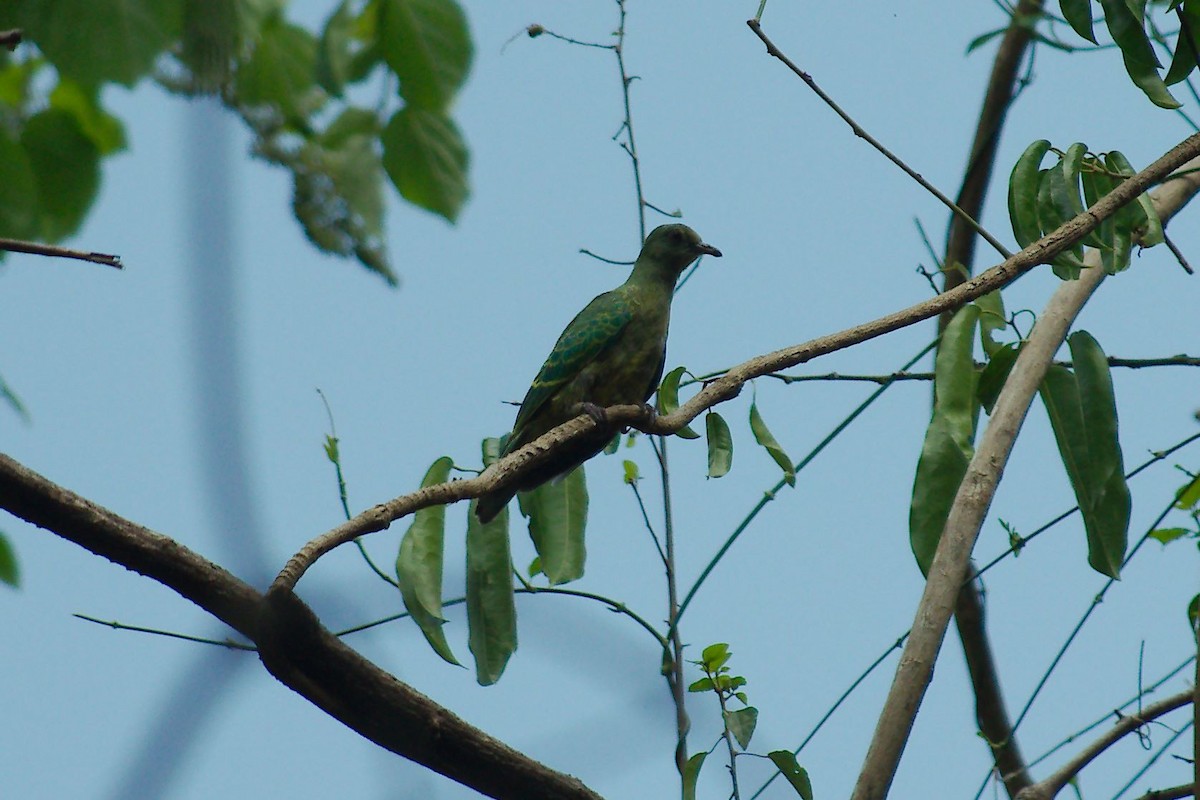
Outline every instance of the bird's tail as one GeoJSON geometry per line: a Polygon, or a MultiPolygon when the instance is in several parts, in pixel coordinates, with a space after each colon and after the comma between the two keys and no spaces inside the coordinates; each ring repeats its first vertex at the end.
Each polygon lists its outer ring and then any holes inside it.
{"type": "Polygon", "coordinates": [[[479,498],[475,507],[475,514],[481,523],[488,523],[503,509],[516,494],[516,489],[502,490],[483,495],[479,498]]]}

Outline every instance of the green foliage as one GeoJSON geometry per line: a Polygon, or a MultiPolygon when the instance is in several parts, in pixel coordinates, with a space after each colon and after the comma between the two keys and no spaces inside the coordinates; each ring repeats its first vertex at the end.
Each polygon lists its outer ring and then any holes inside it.
{"type": "Polygon", "coordinates": [[[768,428],[759,411],[755,400],[751,402],[749,418],[750,426],[756,442],[766,449],[768,453],[776,463],[783,471],[785,480],[789,486],[795,487],[795,470],[793,462],[777,441],[768,428]]]}
{"type": "Polygon", "coordinates": [[[482,685],[490,685],[499,680],[509,659],[517,647],[516,613],[512,577],[512,567],[508,533],[508,510],[504,507],[488,524],[481,523],[475,514],[473,502],[468,514],[466,538],[466,600],[469,648],[475,660],[477,681],[482,685]]]}
{"type": "Polygon", "coordinates": [[[0,530],[0,581],[14,588],[20,586],[20,571],[15,551],[5,534],[0,530]]]}
{"type": "MultiPolygon", "coordinates": [[[[678,410],[679,404],[678,392],[681,379],[687,371],[685,366],[680,366],[671,370],[663,379],[657,393],[657,409],[660,414],[665,415],[673,413],[678,410]]],[[[695,439],[700,438],[700,434],[696,432],[688,426],[684,426],[674,434],[684,439],[695,439]]]]}
{"type": "Polygon", "coordinates": [[[934,407],[916,469],[909,519],[910,545],[921,571],[927,574],[953,502],[974,451],[973,444],[978,405],[976,396],[978,379],[972,355],[975,326],[980,314],[978,306],[968,305],[959,310],[943,332],[935,362],[934,407]]]}
{"type": "Polygon", "coordinates": [[[529,532],[539,556],[541,570],[553,586],[579,579],[583,575],[586,557],[585,534],[588,500],[584,467],[580,465],[560,480],[552,480],[531,491],[517,493],[521,512],[529,521],[529,532]]]}
{"type": "MultiPolygon", "coordinates": [[[[442,616],[442,585],[445,506],[437,505],[418,510],[413,516],[413,521],[402,539],[396,562],[396,572],[404,605],[437,655],[452,664],[459,664],[450,649],[442,630],[445,620],[442,616]]],[[[422,487],[444,483],[448,478],[453,462],[449,457],[441,457],[431,465],[422,482],[422,487]]]]}
{"type": "Polygon", "coordinates": [[[813,793],[811,783],[806,770],[798,764],[795,756],[792,752],[784,750],[771,751],[768,756],[785,778],[803,800],[813,800],[813,793]]]}
{"type": "Polygon", "coordinates": [[[293,211],[310,241],[325,252],[350,257],[395,284],[383,236],[383,181],[388,177],[404,199],[454,222],[468,197],[468,150],[447,111],[466,78],[474,53],[465,16],[457,0],[342,0],[317,34],[287,20],[281,0],[207,0],[201,4],[174,0],[44,0],[3,12],[4,24],[24,28],[28,45],[0,62],[0,236],[56,241],[77,232],[99,189],[101,159],[125,148],[124,128],[100,103],[102,87],[113,82],[132,87],[148,75],[175,93],[215,95],[245,122],[255,136],[254,151],[293,175],[293,211]],[[346,89],[375,78],[396,90],[371,109],[353,105],[346,89]]]}
{"type": "Polygon", "coordinates": [[[1068,338],[1075,371],[1052,365],[1046,374],[1040,393],[1049,416],[1058,447],[1083,516],[1087,537],[1089,564],[1102,574],[1118,579],[1126,548],[1131,506],[1130,494],[1124,476],[1123,459],[1117,433],[1117,410],[1107,361],[1096,340],[1084,331],[1077,331],[1068,338]]]}
{"type": "Polygon", "coordinates": [[[686,762],[682,777],[682,794],[683,800],[695,800],[696,796],[696,786],[700,771],[709,751],[702,751],[691,756],[686,762]]]}
{"type": "MultiPolygon", "coordinates": [[[[1119,150],[1103,154],[1090,154],[1083,143],[1075,143],[1062,152],[1055,151],[1060,160],[1050,168],[1040,168],[1044,157],[1052,149],[1048,140],[1038,140],[1031,144],[1018,160],[1010,176],[1008,199],[1010,218],[1015,239],[1020,247],[1026,247],[1078,215],[1108,194],[1136,171],[1119,150]]],[[[1161,223],[1148,196],[1143,192],[1139,197],[1105,220],[1083,240],[1100,251],[1102,265],[1107,273],[1114,274],[1129,266],[1133,243],[1148,248],[1165,241],[1161,223]]],[[[1051,265],[1056,275],[1065,280],[1077,279],[1084,267],[1082,242],[1052,258],[1051,265]]]]}
{"type": "Polygon", "coordinates": [[[731,467],[733,454],[733,445],[731,433],[728,425],[718,412],[710,411],[705,416],[708,448],[708,478],[719,478],[727,474],[731,467]]]}

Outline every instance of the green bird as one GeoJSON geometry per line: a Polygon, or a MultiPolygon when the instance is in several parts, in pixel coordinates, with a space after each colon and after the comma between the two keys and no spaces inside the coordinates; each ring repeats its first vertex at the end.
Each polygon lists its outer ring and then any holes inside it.
{"type": "Polygon", "coordinates": [[[663,372],[671,302],[678,277],[686,267],[702,254],[720,257],[721,251],[703,242],[695,231],[683,224],[667,224],[654,229],[646,239],[628,279],[622,285],[593,299],[563,331],[525,396],[502,454],[511,453],[585,411],[600,423],[594,430],[560,447],[549,461],[526,474],[516,486],[483,495],[476,504],[476,514],[482,522],[490,522],[518,491],[528,491],[575,468],[602,450],[618,431],[619,426],[607,425],[602,412],[607,406],[645,403],[656,389],[663,372]]]}

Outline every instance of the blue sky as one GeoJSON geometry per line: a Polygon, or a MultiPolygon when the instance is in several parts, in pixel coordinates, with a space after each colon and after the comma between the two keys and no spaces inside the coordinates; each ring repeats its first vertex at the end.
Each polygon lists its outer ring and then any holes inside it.
{"type": "MultiPolygon", "coordinates": [[[[629,160],[611,139],[622,119],[616,64],[608,52],[515,35],[533,21],[577,39],[602,40],[616,26],[614,3],[466,3],[477,59],[455,112],[472,151],[472,198],[457,227],[391,198],[387,240],[403,285],[393,291],[358,267],[315,253],[290,217],[286,176],[246,156],[248,139],[236,124],[146,86],[105,96],[127,125],[132,148],[105,167],[103,192],[77,246],[122,255],[127,270],[10,255],[0,277],[0,372],[31,409],[32,425],[0,410],[4,451],[56,481],[229,567],[261,587],[302,543],[340,521],[336,484],[320,447],[328,425],[316,388],[326,393],[336,418],[353,509],[411,491],[437,456],[477,465],[480,439],[506,431],[518,401],[561,328],[591,297],[623,281],[625,272],[578,254],[579,247],[630,260],[639,246],[629,160]],[[188,149],[195,135],[228,156],[232,315],[242,391],[233,404],[244,421],[248,509],[206,493],[197,419],[208,386],[194,364],[223,334],[195,328],[196,270],[212,269],[221,248],[190,223],[189,183],[222,173],[188,149]]],[[[758,3],[630,3],[627,55],[647,200],[674,210],[726,255],[706,262],[676,301],[667,363],[703,373],[876,317],[930,295],[917,266],[931,267],[913,218],[939,243],[946,216],[934,200],[869,149],[772,58],[744,25],[758,3]]],[[[21,591],[0,590],[0,625],[9,633],[0,692],[0,771],[13,798],[104,798],[145,791],[138,753],[160,759],[184,723],[164,708],[194,670],[216,691],[201,705],[212,710],[161,797],[473,797],[474,793],[379,750],[288,692],[246,655],[87,624],[72,613],[199,635],[224,636],[214,622],[167,590],[45,533],[4,518],[24,571],[21,591]]],[[[707,643],[727,641],[761,716],[754,751],[794,747],[851,681],[909,627],[922,584],[907,545],[907,507],[930,396],[926,384],[896,385],[766,509],[701,591],[682,628],[694,658],[707,643]]],[[[629,622],[582,600],[541,597],[519,599],[520,648],[498,686],[485,688],[432,654],[411,623],[395,623],[349,639],[367,656],[481,728],[612,798],[672,795],[673,716],[653,641],[629,622]]],[[[765,30],[865,127],[948,194],[956,190],[994,46],[963,55],[971,38],[1005,22],[995,4],[902,4],[880,13],[853,4],[771,4],[765,30]]],[[[1192,650],[1183,610],[1196,585],[1195,549],[1150,545],[1128,569],[1055,674],[1021,730],[1024,752],[1034,755],[1134,694],[1144,642],[1144,683],[1174,667],[1192,650]]],[[[1041,48],[1031,84],[1010,114],[983,223],[1009,243],[1002,177],[1032,139],[1120,150],[1141,167],[1191,132],[1175,115],[1152,107],[1126,78],[1115,50],[1067,57],[1041,48]]],[[[1104,580],[1086,566],[1081,523],[1072,519],[987,576],[990,622],[1009,704],[1021,705],[1104,580]]],[[[1196,355],[1197,286],[1160,247],[1102,286],[1079,320],[1112,356],[1196,355]]],[[[670,442],[682,582],[686,587],[779,472],[749,435],[749,391],[720,409],[735,433],[734,471],[720,481],[705,480],[703,442],[670,442]]],[[[954,634],[950,635],[897,778],[894,796],[973,795],[988,770],[954,634]]],[[[666,615],[662,571],[615,457],[590,464],[589,565],[580,588],[615,596],[653,621],[666,615]]],[[[1001,518],[1027,533],[1074,503],[1042,409],[1033,408],[976,551],[986,559],[1006,548],[1001,518]]],[[[1195,432],[1198,374],[1176,369],[1115,372],[1123,448],[1129,466],[1195,432]]],[[[872,390],[868,385],[758,382],[757,402],[775,435],[794,458],[803,455],[872,390]]],[[[820,798],[847,794],[895,665],[894,656],[850,700],[801,756],[820,798]]],[[[298,587],[334,630],[398,612],[401,600],[346,547],[321,560],[298,587]]],[[[933,325],[922,325],[807,365],[810,371],[890,373],[930,341],[933,325]]],[[[1196,470],[1200,452],[1187,451],[1135,481],[1131,538],[1139,537],[1182,479],[1172,462],[1196,470]]],[[[1128,741],[1083,777],[1084,791],[1118,787],[1145,755],[1128,741]]],[[[1005,291],[1007,308],[1040,310],[1057,283],[1045,269],[1005,291]]],[[[460,593],[465,507],[448,511],[446,594],[460,593]]],[[[693,697],[691,751],[709,747],[720,729],[713,703],[693,697]]],[[[1135,790],[1186,782],[1187,766],[1166,758],[1135,790]]],[[[701,779],[702,797],[724,797],[728,786],[714,756],[701,779]]],[[[371,536],[369,549],[389,564],[403,527],[371,536]]],[[[1170,231],[1184,252],[1197,253],[1192,209],[1170,231]]],[[[446,635],[465,657],[465,620],[452,613],[446,635]]],[[[533,549],[514,525],[514,561],[527,565],[533,549]]],[[[650,475],[653,456],[644,443],[624,453],[650,475]]],[[[767,765],[745,759],[745,785],[757,787],[767,765]]],[[[319,20],[325,3],[294,3],[300,18],[319,20]]],[[[659,489],[642,484],[657,520],[659,489]]]]}

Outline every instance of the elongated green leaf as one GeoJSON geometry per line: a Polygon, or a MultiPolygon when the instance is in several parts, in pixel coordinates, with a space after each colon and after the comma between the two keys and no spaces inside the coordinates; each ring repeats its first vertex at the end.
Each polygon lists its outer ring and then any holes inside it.
{"type": "Polygon", "coordinates": [[[933,415],[928,427],[915,475],[909,520],[911,548],[922,572],[927,573],[942,533],[949,511],[972,455],[975,422],[977,381],[972,352],[975,324],[980,316],[978,307],[970,305],[959,310],[943,332],[935,364],[935,399],[933,415]]]}
{"type": "Polygon", "coordinates": [[[1171,63],[1163,82],[1169,86],[1184,80],[1200,62],[1200,4],[1193,1],[1176,4],[1175,9],[1180,21],[1180,31],[1171,63]]]}
{"type": "Polygon", "coordinates": [[[755,401],[750,406],[750,426],[755,439],[758,444],[765,448],[770,456],[783,471],[785,480],[789,486],[795,486],[795,471],[793,462],[774,437],[763,419],[755,401]]]}
{"type": "Polygon", "coordinates": [[[1091,0],[1060,0],[1060,8],[1064,18],[1078,35],[1094,44],[1098,44],[1093,29],[1093,20],[1091,10],[1091,0]]]}
{"type": "Polygon", "coordinates": [[[1200,593],[1192,598],[1187,607],[1187,615],[1189,627],[1194,638],[1200,641],[1200,593]]]}
{"type": "Polygon", "coordinates": [[[727,474],[731,467],[733,454],[733,444],[731,435],[728,425],[718,413],[710,411],[706,415],[706,428],[708,447],[708,478],[719,478],[727,474]]]}
{"type": "Polygon", "coordinates": [[[1126,543],[1130,505],[1128,490],[1124,480],[1119,443],[1116,439],[1116,410],[1106,361],[1091,337],[1076,333],[1070,339],[1077,372],[1051,365],[1040,390],[1064,464],[1081,510],[1088,539],[1089,563],[1098,571],[1111,577],[1118,577],[1126,543]]]}
{"type": "Polygon", "coordinates": [[[410,106],[438,111],[447,109],[465,79],[472,59],[473,51],[465,15],[455,0],[380,0],[381,43],[384,59],[400,80],[399,92],[410,106]]]}
{"type": "Polygon", "coordinates": [[[345,84],[349,81],[353,54],[351,49],[355,19],[351,9],[349,0],[343,0],[326,21],[318,45],[315,64],[315,77],[318,84],[331,95],[341,97],[345,84]]]}
{"type": "Polygon", "coordinates": [[[1186,536],[1190,533],[1189,529],[1176,527],[1172,528],[1155,529],[1149,532],[1148,536],[1164,545],[1186,536]]]}
{"type": "Polygon", "coordinates": [[[1143,28],[1142,21],[1134,14],[1126,0],[1100,0],[1107,26],[1114,41],[1120,49],[1127,72],[1132,80],[1147,96],[1153,103],[1163,108],[1172,109],[1180,107],[1180,103],[1172,97],[1158,71],[1159,63],[1152,45],[1143,28]]]}
{"type": "Polygon", "coordinates": [[[381,137],[383,148],[383,165],[388,175],[402,196],[411,203],[440,215],[451,222],[455,221],[469,195],[467,176],[469,157],[466,146],[454,122],[442,112],[405,106],[395,113],[385,128],[381,137]]]}
{"type": "Polygon", "coordinates": [[[706,646],[702,652],[701,659],[702,666],[705,671],[709,673],[716,673],[726,664],[731,656],[728,643],[716,643],[706,646]]]}
{"type": "MultiPolygon", "coordinates": [[[[1070,218],[1069,210],[1058,206],[1055,201],[1055,196],[1065,196],[1066,190],[1055,189],[1063,182],[1062,171],[1057,167],[1039,171],[1039,185],[1037,201],[1038,215],[1038,223],[1042,231],[1048,233],[1058,228],[1070,218]]],[[[1051,265],[1056,276],[1063,280],[1072,280],[1077,279],[1082,268],[1082,245],[1075,245],[1072,249],[1061,252],[1052,260],[1051,265]]]]}
{"type": "Polygon", "coordinates": [[[795,756],[792,752],[785,750],[771,751],[768,756],[788,781],[793,788],[803,800],[813,800],[813,790],[806,770],[799,765],[795,756]]]}
{"type": "Polygon", "coordinates": [[[489,685],[498,681],[509,659],[517,647],[516,611],[513,590],[512,566],[508,532],[508,510],[503,508],[488,524],[480,523],[475,514],[473,501],[468,516],[466,539],[466,598],[469,648],[475,660],[477,681],[481,685],[489,685]]]}
{"type": "MultiPolygon", "coordinates": [[[[1115,179],[1107,174],[1107,169],[1102,158],[1088,157],[1081,174],[1085,201],[1089,208],[1093,206],[1116,187],[1115,179]]],[[[1104,219],[1096,229],[1086,237],[1086,241],[1092,246],[1102,251],[1111,250],[1115,222],[1111,215],[1104,219]]]]}
{"type": "Polygon", "coordinates": [[[733,711],[725,711],[724,720],[726,726],[743,751],[747,749],[755,731],[758,715],[758,709],[754,707],[748,707],[733,711]]]}
{"type": "MultiPolygon", "coordinates": [[[[672,413],[678,409],[679,405],[678,391],[680,382],[686,371],[686,367],[680,366],[671,370],[664,378],[658,390],[657,397],[657,406],[659,414],[666,415],[672,413]]],[[[688,426],[685,426],[674,434],[682,439],[697,439],[701,436],[688,426]]]]}
{"type": "Polygon", "coordinates": [[[1019,352],[1019,346],[1016,342],[1004,346],[992,354],[979,378],[977,391],[979,402],[986,412],[990,415],[1000,392],[1010,372],[1019,352]]]}
{"type": "Polygon", "coordinates": [[[1000,289],[979,297],[974,304],[980,308],[979,325],[980,341],[985,354],[989,359],[999,350],[1006,346],[995,339],[995,334],[1005,329],[1008,325],[1005,313],[1004,305],[1000,289]]]}
{"type": "Polygon", "coordinates": [[[1048,140],[1042,139],[1034,142],[1026,148],[1016,163],[1010,176],[1008,197],[1009,213],[1014,236],[1019,247],[1023,249],[1040,238],[1042,233],[1038,220],[1038,206],[1039,172],[1041,161],[1052,145],[1048,140]]]}
{"type": "MultiPolygon", "coordinates": [[[[396,563],[396,571],[404,605],[436,653],[445,660],[456,665],[460,664],[452,654],[441,627],[445,621],[442,615],[442,586],[445,507],[440,505],[421,509],[413,514],[413,521],[402,540],[396,563]]],[[[449,457],[441,457],[431,465],[422,482],[422,487],[443,483],[448,479],[453,462],[449,457]]]]}
{"type": "Polygon", "coordinates": [[[1094,338],[1085,331],[1077,331],[1068,338],[1078,384],[1082,418],[1086,432],[1088,491],[1090,514],[1083,513],[1088,535],[1089,562],[1095,570],[1112,577],[1118,577],[1126,550],[1131,507],[1131,498],[1124,475],[1123,457],[1118,435],[1117,408],[1107,358],[1094,338]]]}
{"type": "Polygon", "coordinates": [[[0,531],[0,581],[14,588],[20,587],[20,571],[15,551],[4,533],[0,531]]]}
{"type": "Polygon", "coordinates": [[[575,580],[583,576],[586,558],[585,535],[588,501],[584,467],[580,465],[560,480],[550,481],[529,492],[517,493],[521,512],[529,521],[529,532],[540,558],[541,569],[553,586],[575,580]]]}
{"type": "Polygon", "coordinates": [[[702,751],[691,756],[686,763],[682,777],[682,792],[683,800],[695,800],[696,796],[696,786],[699,774],[705,759],[708,754],[708,751],[702,751]]]}
{"type": "MultiPolygon", "coordinates": [[[[1148,195],[1143,192],[1134,203],[1131,203],[1116,214],[1117,228],[1128,231],[1142,247],[1151,247],[1165,242],[1165,237],[1161,221],[1148,195]]],[[[1105,161],[1110,170],[1126,177],[1132,177],[1137,172],[1122,152],[1114,150],[1106,154],[1105,161]]]]}

